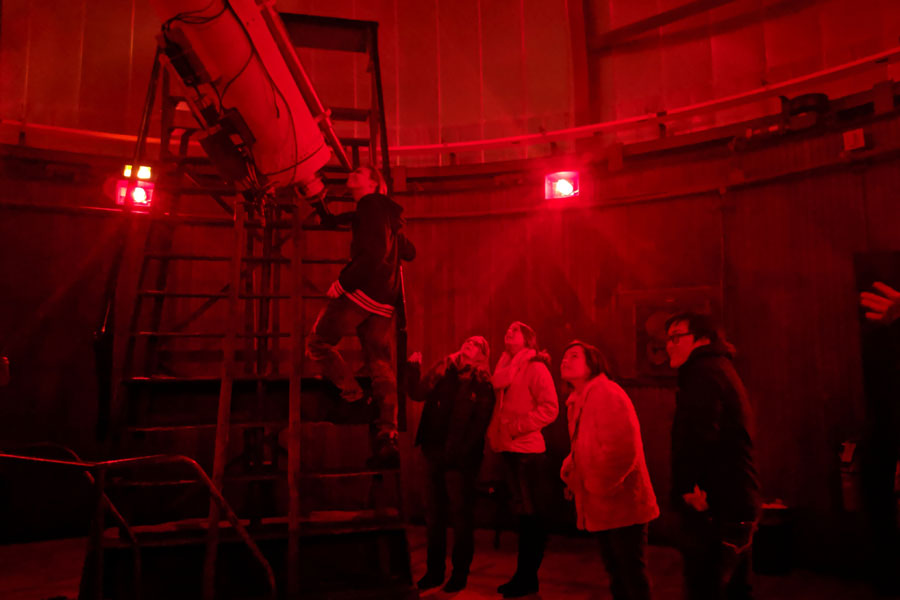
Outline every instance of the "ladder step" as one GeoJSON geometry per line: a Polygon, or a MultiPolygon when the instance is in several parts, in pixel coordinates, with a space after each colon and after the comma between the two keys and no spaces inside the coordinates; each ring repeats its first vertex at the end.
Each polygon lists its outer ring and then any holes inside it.
{"type": "MultiPolygon", "coordinates": [[[[257,263],[267,263],[288,264],[291,262],[290,259],[281,257],[242,257],[242,261],[246,262],[257,263]]],[[[227,261],[231,258],[226,257],[227,261]]]]}
{"type": "Polygon", "coordinates": [[[350,137],[345,138],[340,138],[340,142],[345,146],[361,148],[369,148],[372,142],[370,138],[350,137]]]}
{"type": "Polygon", "coordinates": [[[148,254],[144,257],[149,260],[183,260],[206,261],[223,262],[232,260],[227,256],[199,255],[183,254],[166,253],[162,254],[148,254]]]}
{"type": "Polygon", "coordinates": [[[234,475],[225,474],[224,478],[225,482],[245,482],[268,481],[276,481],[286,479],[286,472],[267,472],[265,473],[246,473],[234,475]]]}
{"type": "Polygon", "coordinates": [[[132,336],[141,337],[169,337],[174,338],[178,337],[185,338],[221,338],[225,336],[225,333],[200,332],[166,332],[142,331],[132,332],[132,336]]]}
{"type": "Polygon", "coordinates": [[[302,524],[308,528],[317,530],[321,529],[323,533],[337,534],[355,532],[362,530],[395,526],[400,516],[398,509],[393,507],[380,510],[374,509],[368,509],[356,511],[336,510],[329,510],[311,511],[307,518],[302,519],[302,524]]]}
{"type": "MultiPolygon", "coordinates": [[[[122,381],[127,384],[140,385],[164,385],[168,384],[172,385],[196,383],[218,384],[221,380],[221,377],[197,376],[176,377],[168,376],[154,376],[146,377],[142,376],[132,377],[126,378],[122,381]]],[[[246,376],[242,375],[232,378],[234,382],[248,382],[267,381],[288,383],[288,377],[284,375],[276,375],[246,376]]],[[[304,384],[308,379],[304,378],[304,384]]]]}
{"type": "MultiPolygon", "coordinates": [[[[205,255],[183,254],[149,254],[145,257],[150,260],[172,260],[195,261],[222,262],[231,262],[231,257],[225,256],[205,255]]],[[[279,257],[243,257],[241,261],[252,263],[265,263],[290,264],[291,260],[287,258],[279,257]]],[[[347,264],[349,259],[302,259],[302,264],[347,264]]]]}
{"type": "MultiPolygon", "coordinates": [[[[223,352],[221,348],[214,349],[157,349],[158,358],[165,364],[205,364],[209,365],[220,364],[223,358],[223,352]]],[[[275,365],[290,359],[290,351],[285,349],[275,350],[271,348],[265,350],[265,357],[275,365]]],[[[240,349],[235,351],[235,358],[238,363],[248,363],[258,360],[259,354],[259,349],[240,349]]]]}
{"type": "MultiPolygon", "coordinates": [[[[378,510],[370,509],[355,511],[313,511],[301,517],[301,535],[354,534],[365,531],[389,531],[402,530],[405,526],[396,507],[378,510]]],[[[147,525],[134,525],[131,529],[138,537],[141,547],[160,546],[167,547],[189,543],[202,543],[205,538],[208,524],[206,517],[147,525]]],[[[240,523],[249,529],[254,540],[279,539],[287,536],[287,517],[262,517],[260,525],[252,525],[249,519],[240,519],[240,523]]],[[[103,546],[130,548],[130,542],[120,539],[118,527],[104,531],[103,546]]],[[[225,542],[234,538],[233,529],[228,521],[222,520],[219,524],[221,540],[225,542]]]]}
{"type": "Polygon", "coordinates": [[[334,107],[330,108],[332,120],[365,122],[369,120],[372,113],[370,109],[355,108],[347,107],[334,107]]]}
{"type": "MultiPolygon", "coordinates": [[[[374,477],[381,477],[400,473],[400,469],[385,469],[357,470],[353,469],[326,471],[306,471],[301,468],[300,477],[310,479],[326,479],[374,477]]],[[[179,479],[147,480],[138,480],[117,478],[110,482],[110,486],[121,487],[171,487],[189,485],[200,483],[195,478],[179,479]]],[[[261,481],[270,481],[284,479],[288,474],[284,471],[258,473],[225,474],[225,480],[236,482],[261,481]]],[[[191,428],[198,428],[198,426],[169,426],[167,427],[156,427],[132,428],[131,431],[174,431],[173,427],[180,429],[191,428]]],[[[216,425],[205,425],[201,428],[207,429],[216,425]]],[[[280,425],[286,426],[286,422],[280,425]]]]}
{"type": "MultiPolygon", "coordinates": [[[[207,293],[179,292],[169,292],[161,290],[141,290],[138,295],[149,297],[193,298],[211,299],[212,298],[221,299],[230,297],[227,292],[207,293]]],[[[242,300],[267,299],[274,299],[281,300],[290,299],[290,296],[285,294],[239,294],[238,298],[242,300]]]]}
{"type": "MultiPolygon", "coordinates": [[[[154,254],[148,254],[144,257],[149,260],[161,260],[197,261],[218,262],[231,262],[231,257],[227,256],[188,254],[166,253],[158,253],[154,254]]],[[[242,262],[259,263],[267,263],[290,264],[290,259],[280,257],[242,257],[242,262]]]]}
{"type": "Polygon", "coordinates": [[[266,227],[274,229],[291,229],[293,226],[290,221],[279,221],[264,223],[258,220],[249,220],[244,223],[246,228],[250,228],[257,229],[266,227]]]}
{"type": "Polygon", "coordinates": [[[164,192],[181,195],[198,196],[213,194],[224,196],[236,196],[240,194],[233,186],[215,185],[210,186],[206,185],[180,186],[178,185],[161,185],[159,189],[164,192]]]}
{"type": "Polygon", "coordinates": [[[173,487],[190,485],[199,483],[198,479],[179,479],[157,480],[135,480],[119,478],[115,478],[108,483],[108,487],[127,488],[141,488],[164,487],[173,487]]]}
{"type": "MultiPolygon", "coordinates": [[[[182,338],[221,338],[225,337],[225,333],[217,332],[176,332],[154,331],[137,331],[131,335],[142,337],[159,337],[182,338]]],[[[236,335],[240,338],[286,338],[291,336],[286,332],[241,332],[236,335]]]]}
{"type": "Polygon", "coordinates": [[[344,166],[337,162],[331,162],[323,166],[320,170],[327,173],[340,173],[345,179],[348,172],[344,166]]]}
{"type": "Polygon", "coordinates": [[[400,469],[376,469],[358,470],[354,469],[321,471],[305,471],[301,469],[300,476],[305,478],[324,479],[360,477],[378,477],[390,474],[398,474],[400,469]]]}
{"type": "Polygon", "coordinates": [[[138,296],[149,297],[189,298],[202,298],[206,299],[213,298],[228,298],[229,294],[226,292],[208,293],[192,292],[169,292],[162,290],[142,290],[138,292],[138,296]]]}
{"type": "Polygon", "coordinates": [[[232,218],[222,217],[214,217],[194,214],[182,215],[175,215],[167,214],[158,217],[154,220],[161,223],[172,225],[180,224],[185,225],[221,227],[234,227],[234,221],[232,218]]]}
{"type": "MultiPolygon", "coordinates": [[[[200,423],[198,424],[177,424],[146,426],[127,426],[125,430],[135,433],[150,433],[163,432],[213,430],[217,427],[216,423],[200,423]]],[[[229,426],[233,429],[246,429],[260,427],[287,427],[287,420],[283,421],[252,421],[232,422],[229,426]]]]}
{"type": "Polygon", "coordinates": [[[350,233],[351,229],[350,226],[346,226],[328,227],[322,225],[314,224],[309,224],[302,227],[303,231],[325,231],[346,232],[350,233]]]}
{"type": "Polygon", "coordinates": [[[303,259],[302,262],[304,264],[341,264],[341,265],[350,263],[349,259],[303,259]]]}
{"type": "Polygon", "coordinates": [[[238,298],[242,300],[265,299],[285,300],[290,299],[290,295],[282,294],[239,294],[238,298]]]}

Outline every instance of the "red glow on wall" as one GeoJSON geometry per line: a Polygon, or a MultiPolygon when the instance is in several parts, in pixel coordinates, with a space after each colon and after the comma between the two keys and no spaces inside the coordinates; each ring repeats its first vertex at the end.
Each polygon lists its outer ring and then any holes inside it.
{"type": "Polygon", "coordinates": [[[558,199],[574,197],[579,195],[579,173],[576,171],[566,171],[549,174],[545,176],[545,199],[558,199]]]}

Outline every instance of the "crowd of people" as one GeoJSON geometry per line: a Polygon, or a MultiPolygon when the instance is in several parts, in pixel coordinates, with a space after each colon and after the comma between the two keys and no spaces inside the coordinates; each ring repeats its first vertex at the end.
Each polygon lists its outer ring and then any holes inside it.
{"type": "MultiPolygon", "coordinates": [[[[559,402],[550,357],[540,349],[534,329],[517,320],[506,330],[503,352],[491,374],[489,342],[479,335],[466,339],[458,351],[440,360],[420,378],[421,354],[411,356],[413,398],[425,402],[416,440],[426,460],[425,497],[427,532],[427,571],[417,583],[420,590],[442,586],[448,593],[465,589],[474,551],[473,533],[476,480],[486,444],[500,458],[517,523],[518,545],[516,572],[496,590],[506,598],[522,597],[539,591],[539,572],[546,546],[551,471],[542,430],[559,416],[559,402]],[[445,583],[447,525],[455,531],[451,575],[445,583]]],[[[683,521],[682,544],[687,599],[749,598],[747,557],[759,511],[758,485],[753,463],[753,426],[747,394],[731,363],[733,351],[709,316],[687,313],[674,316],[667,324],[667,349],[671,366],[678,369],[678,388],[672,434],[672,500],[683,521]]],[[[566,404],[571,450],[559,469],[566,496],[574,500],[579,528],[596,534],[615,600],[652,597],[645,559],[648,524],[660,514],[646,465],[638,418],[626,392],[611,379],[603,354],[593,345],[576,339],[566,347],[559,372],[568,392],[566,404]]],[[[384,178],[378,169],[363,165],[348,176],[347,186],[357,206],[351,217],[351,259],[327,291],[328,300],[307,339],[307,352],[350,403],[362,399],[363,390],[335,347],[345,335],[358,335],[372,381],[372,399],[379,413],[373,425],[371,467],[397,467],[397,384],[391,359],[390,330],[395,305],[402,292],[402,261],[414,260],[416,249],[403,233],[403,208],[388,197],[384,178]]]]}
{"type": "MultiPolygon", "coordinates": [[[[428,569],[417,583],[420,589],[439,587],[453,593],[466,587],[474,552],[474,514],[477,478],[486,445],[500,458],[517,523],[518,545],[516,571],[497,591],[506,598],[522,597],[539,591],[538,575],[546,545],[551,471],[542,430],[559,416],[559,402],[550,357],[540,349],[534,329],[517,320],[506,330],[503,352],[491,373],[488,341],[479,335],[467,338],[459,350],[443,358],[421,376],[421,354],[414,352],[409,361],[411,398],[425,403],[416,437],[428,468],[424,484],[428,569]],[[453,529],[452,573],[445,581],[447,526],[453,529]]],[[[677,369],[677,388],[671,436],[671,504],[680,521],[679,547],[683,556],[685,600],[750,599],[749,555],[761,508],[758,479],[754,464],[754,421],[746,390],[733,365],[734,350],[710,315],[689,312],[674,315],[666,322],[666,350],[671,368],[677,369]]],[[[558,471],[568,498],[574,501],[578,528],[595,534],[614,600],[646,600],[652,596],[646,561],[648,526],[660,513],[645,461],[639,421],[628,394],[612,379],[605,358],[596,346],[575,339],[565,348],[559,371],[567,393],[565,404],[571,449],[558,471]]],[[[415,249],[403,233],[402,207],[387,197],[385,181],[377,169],[363,166],[351,173],[346,184],[358,206],[352,217],[351,260],[327,292],[329,303],[320,313],[307,342],[307,351],[348,402],[360,400],[364,392],[335,348],[343,335],[358,335],[372,378],[372,399],[380,411],[374,427],[372,466],[397,466],[397,388],[388,336],[395,303],[402,290],[401,261],[415,258],[415,249]]],[[[860,298],[870,320],[891,323],[900,315],[900,292],[880,283],[860,298]]]]}
{"type": "MultiPolygon", "coordinates": [[[[506,598],[516,598],[539,592],[538,572],[544,555],[553,466],[549,465],[542,429],[557,419],[559,403],[548,354],[539,350],[535,330],[518,320],[510,325],[504,337],[504,349],[492,374],[487,368],[491,357],[484,337],[469,337],[458,351],[443,358],[419,378],[420,354],[409,357],[415,382],[412,399],[425,402],[416,439],[426,459],[428,476],[425,484],[427,569],[417,584],[421,590],[443,585],[447,593],[465,589],[472,559],[476,478],[485,443],[501,460],[513,511],[517,517],[518,549],[516,571],[497,591],[506,598]],[[453,528],[452,573],[445,583],[446,529],[453,528]]],[[[749,550],[760,510],[757,478],[753,463],[753,419],[745,390],[731,363],[733,350],[708,315],[682,312],[667,321],[667,349],[671,366],[678,369],[678,388],[672,432],[672,503],[680,517],[686,599],[749,598],[749,550]]],[[[568,498],[574,501],[577,528],[595,533],[614,599],[650,599],[652,595],[646,560],[648,525],[660,512],[645,461],[639,421],[628,394],[612,380],[605,357],[596,346],[574,339],[565,349],[558,369],[567,394],[565,404],[571,450],[558,471],[568,498]]]]}

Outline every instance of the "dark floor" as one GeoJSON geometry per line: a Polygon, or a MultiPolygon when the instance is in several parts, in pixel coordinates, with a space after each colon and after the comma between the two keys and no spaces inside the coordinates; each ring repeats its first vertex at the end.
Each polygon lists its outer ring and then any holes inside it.
{"type": "MultiPolygon", "coordinates": [[[[5,546],[0,546],[0,600],[45,600],[49,598],[75,598],[86,541],[82,539],[74,539],[5,546]]],[[[536,599],[597,600],[610,598],[607,588],[607,577],[592,539],[552,537],[541,573],[541,594],[536,599]]],[[[497,599],[496,586],[506,581],[514,569],[515,536],[511,533],[502,534],[499,549],[493,549],[493,532],[479,531],[476,539],[477,549],[467,589],[452,596],[437,589],[423,593],[423,599],[440,600],[451,597],[456,600],[497,599]]],[[[865,600],[876,598],[864,584],[802,571],[794,571],[789,575],[780,577],[756,576],[755,585],[756,597],[761,600],[865,600]]],[[[651,546],[648,561],[653,580],[655,599],[680,600],[680,560],[677,552],[669,548],[651,546]]],[[[422,527],[409,527],[409,538],[414,578],[423,575],[425,562],[424,533],[422,527]]]]}

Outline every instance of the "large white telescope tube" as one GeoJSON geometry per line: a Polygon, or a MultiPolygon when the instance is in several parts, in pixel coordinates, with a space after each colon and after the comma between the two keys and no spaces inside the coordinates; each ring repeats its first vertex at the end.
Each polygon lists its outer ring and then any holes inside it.
{"type": "MultiPolygon", "coordinates": [[[[256,3],[252,0],[150,0],[164,24],[160,42],[164,49],[181,51],[189,58],[171,63],[195,101],[192,105],[195,115],[207,131],[218,131],[216,141],[241,138],[249,150],[250,159],[265,180],[262,184],[279,188],[300,184],[305,196],[315,195],[322,187],[317,171],[329,161],[331,153],[256,3]],[[234,128],[234,121],[242,119],[241,127],[234,128]],[[252,134],[242,136],[235,129],[252,134]],[[223,124],[219,120],[228,115],[223,124]]],[[[220,169],[226,161],[218,160],[220,169]]]]}

